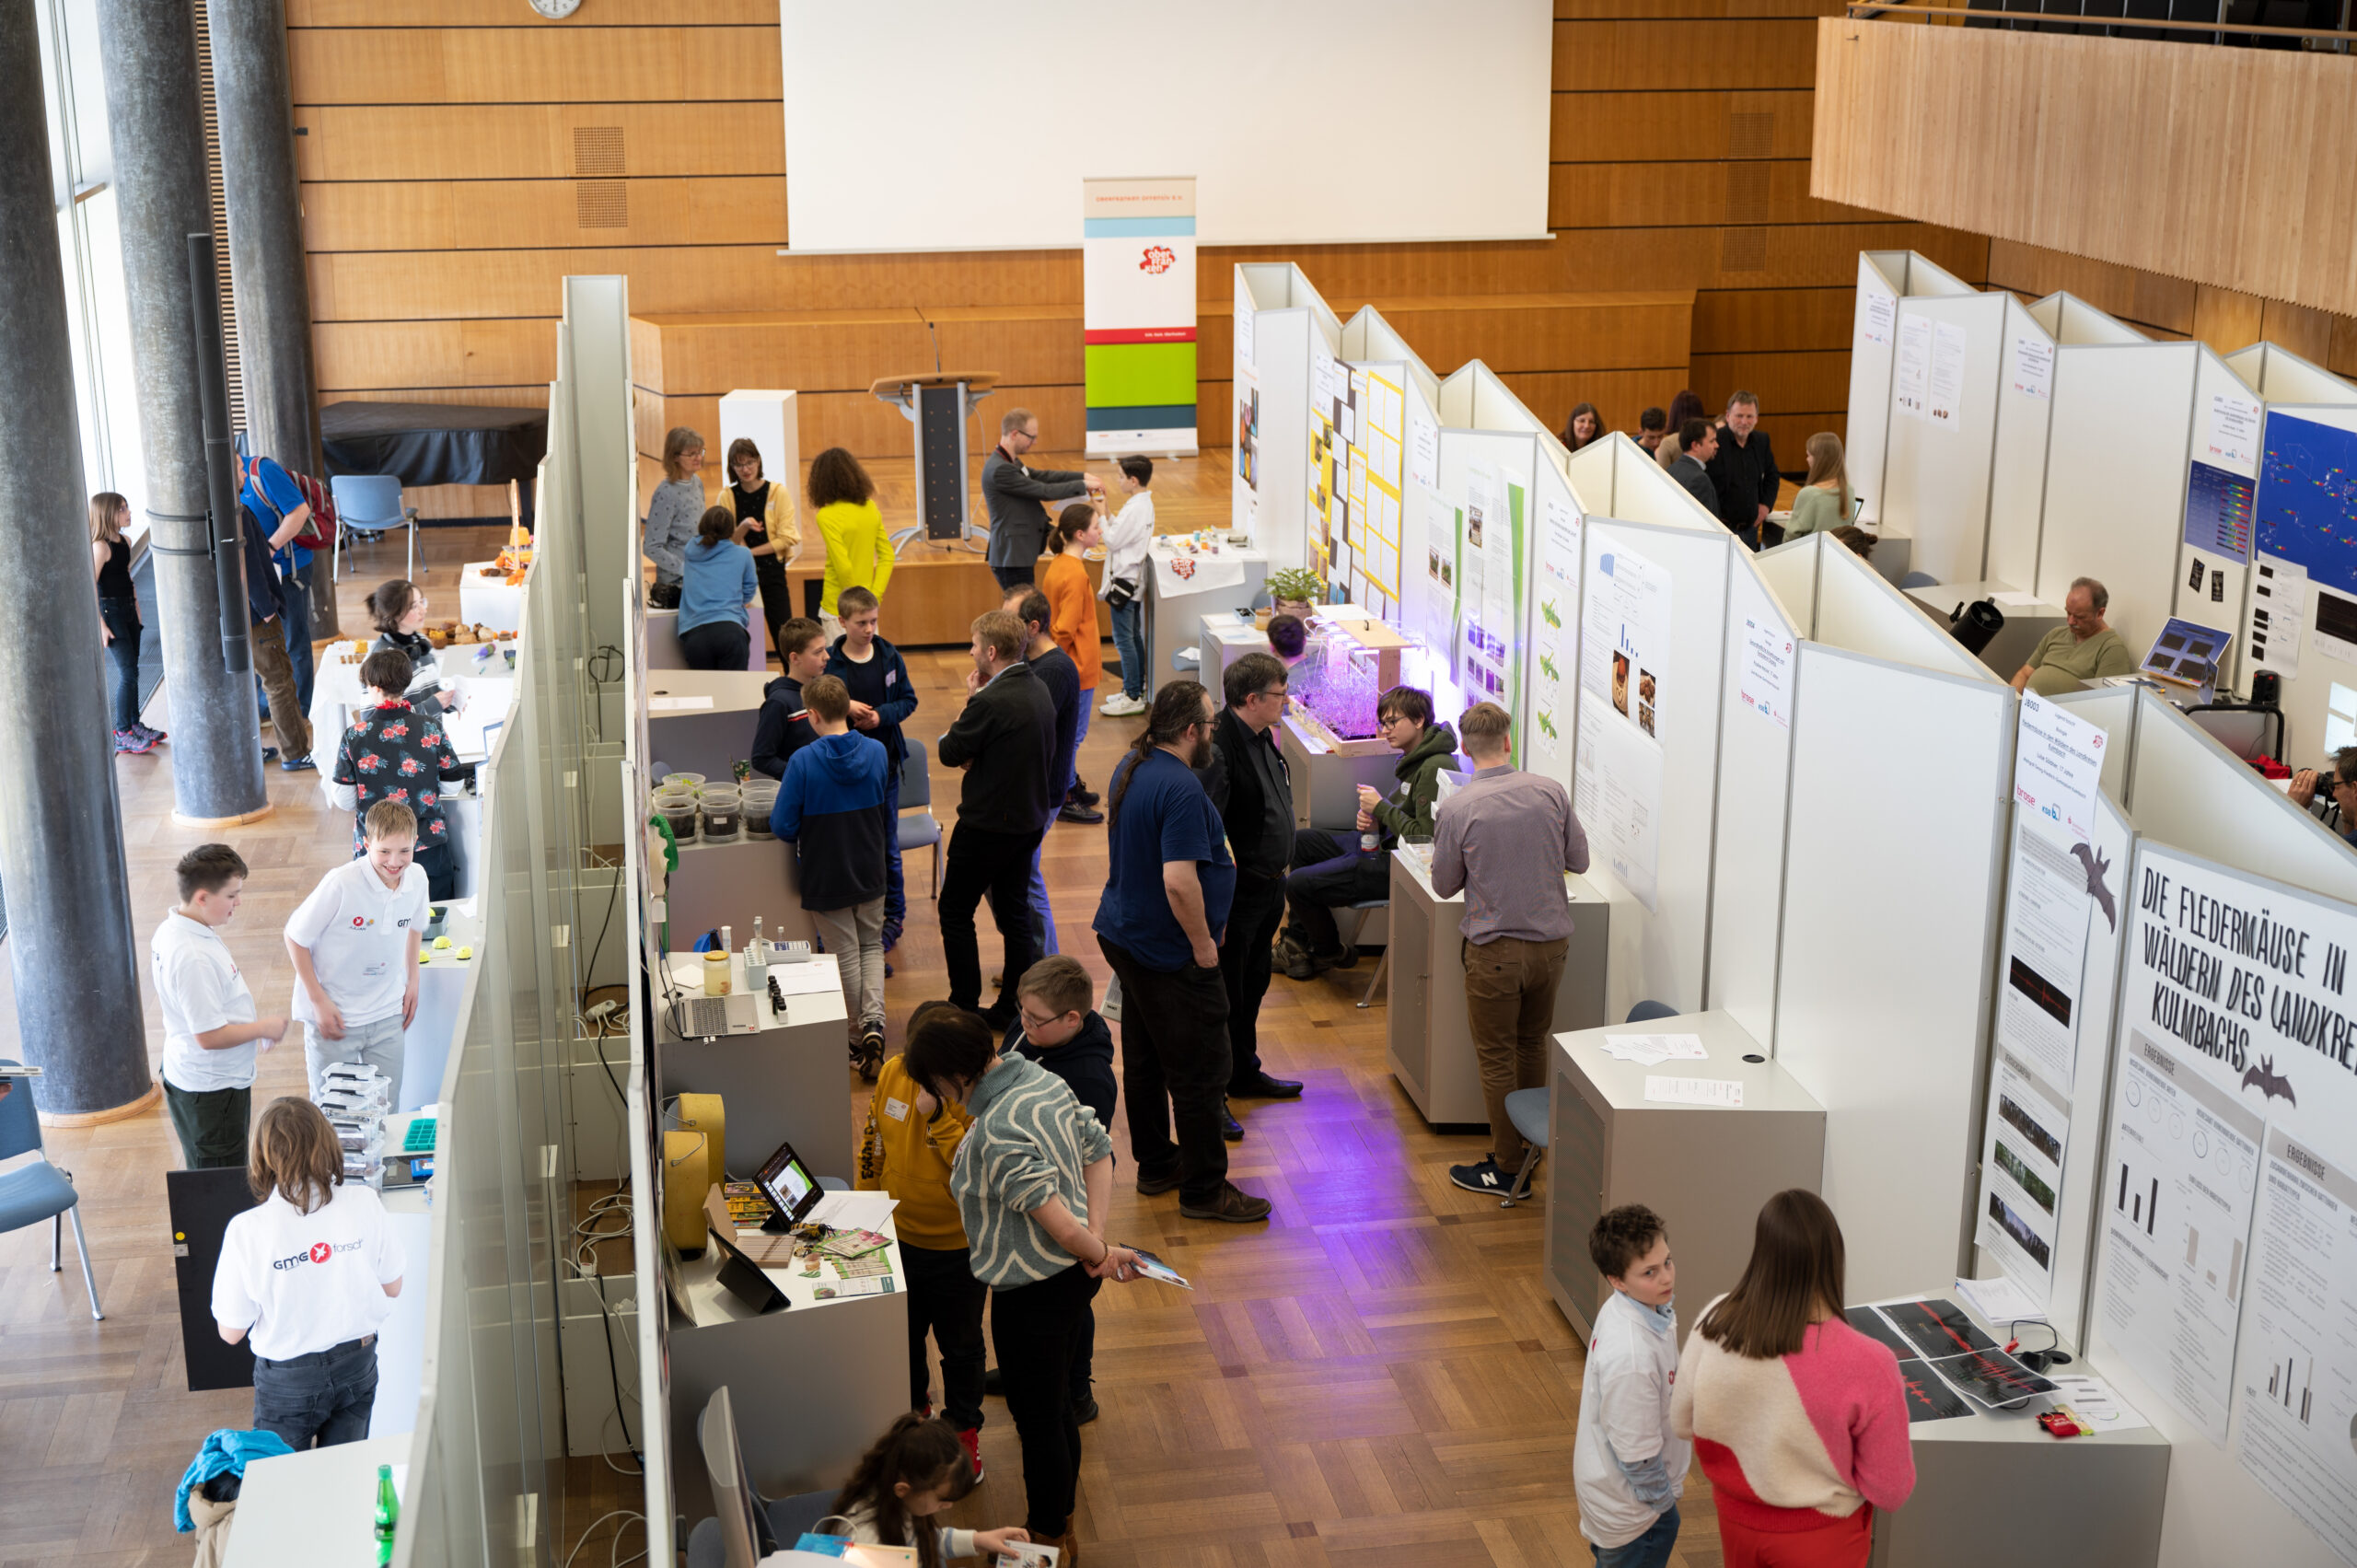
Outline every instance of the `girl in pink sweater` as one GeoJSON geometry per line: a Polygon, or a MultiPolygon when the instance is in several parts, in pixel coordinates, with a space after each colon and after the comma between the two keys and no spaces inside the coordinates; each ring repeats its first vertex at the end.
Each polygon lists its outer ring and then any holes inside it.
{"type": "Polygon", "coordinates": [[[1671,1401],[1671,1429],[1694,1442],[1694,1454],[1714,1489],[1726,1568],[1864,1568],[1871,1552],[1873,1510],[1898,1508],[1911,1493],[1915,1479],[1902,1386],[1893,1352],[1843,1321],[1845,1246],[1830,1209],[1816,1194],[1796,1189],[1776,1194],[1759,1214],[1753,1253],[1736,1289],[1706,1307],[1685,1350],[1671,1401]]]}

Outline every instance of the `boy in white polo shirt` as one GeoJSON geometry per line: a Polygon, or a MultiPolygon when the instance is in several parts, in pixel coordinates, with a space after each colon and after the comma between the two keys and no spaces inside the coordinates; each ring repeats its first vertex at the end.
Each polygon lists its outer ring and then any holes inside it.
{"type": "Polygon", "coordinates": [[[1674,1296],[1675,1270],[1663,1221],[1643,1205],[1630,1204],[1601,1214],[1589,1237],[1590,1259],[1614,1290],[1596,1313],[1583,1376],[1573,1466],[1581,1534],[1588,1540],[1597,1568],[1665,1568],[1680,1528],[1678,1502],[1691,1456],[1691,1445],[1673,1432],[1668,1414],[1678,1363],[1674,1296]]]}
{"type": "Polygon", "coordinates": [[[414,862],[418,823],[411,807],[398,801],[381,800],[370,807],[364,820],[365,844],[362,857],[329,872],[288,920],[284,937],[296,977],[292,1011],[306,1028],[305,1053],[310,1090],[316,1100],[325,1070],[335,1063],[354,1062],[376,1066],[389,1079],[393,1108],[401,1108],[404,1030],[414,1016],[418,1000],[420,947],[429,912],[428,874],[414,862]]]}
{"type": "Polygon", "coordinates": [[[246,1165],[250,1098],[257,1048],[266,1049],[282,1038],[289,1022],[283,1015],[258,1018],[253,998],[217,930],[235,916],[249,869],[235,849],[215,842],[189,851],[175,867],[181,902],[167,915],[151,938],[151,967],[167,1035],[161,1073],[168,1112],[189,1168],[246,1165]]]}

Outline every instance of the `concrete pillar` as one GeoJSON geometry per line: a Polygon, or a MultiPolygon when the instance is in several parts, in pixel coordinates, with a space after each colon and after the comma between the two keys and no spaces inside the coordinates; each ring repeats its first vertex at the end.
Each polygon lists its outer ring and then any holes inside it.
{"type": "MultiPolygon", "coordinates": [[[[209,0],[207,14],[249,449],[325,481],[319,446],[308,276],[301,226],[283,0],[209,0]]],[[[312,598],[313,635],[322,639],[338,635],[335,600],[326,561],[321,561],[312,598]]]]}
{"type": "Polygon", "coordinates": [[[98,12],[155,560],[161,642],[171,715],[170,754],[179,815],[185,819],[225,824],[251,819],[268,810],[254,684],[248,659],[227,657],[214,563],[208,552],[208,492],[198,386],[199,361],[186,236],[211,229],[192,6],[135,0],[99,0],[98,12]]]}
{"type": "Polygon", "coordinates": [[[23,1059],[46,1072],[32,1086],[37,1107],[51,1116],[98,1119],[151,1098],[132,916],[90,557],[64,282],[58,239],[34,0],[0,0],[0,386],[13,390],[11,418],[0,422],[0,579],[27,588],[26,613],[0,618],[0,877],[5,879],[18,1035],[23,1059]]]}

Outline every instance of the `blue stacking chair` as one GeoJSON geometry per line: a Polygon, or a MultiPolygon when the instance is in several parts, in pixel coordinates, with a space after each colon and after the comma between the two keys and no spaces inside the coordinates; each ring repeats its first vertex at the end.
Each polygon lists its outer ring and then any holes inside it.
{"type": "Polygon", "coordinates": [[[900,787],[900,804],[904,814],[897,821],[898,844],[904,857],[915,848],[924,847],[932,849],[932,894],[937,899],[941,872],[942,826],[931,809],[932,798],[928,757],[925,743],[904,732],[903,738],[907,750],[900,787]],[[921,815],[906,815],[910,807],[924,807],[921,815]]]}
{"type": "MultiPolygon", "coordinates": [[[[1550,1137],[1550,1089],[1541,1086],[1513,1091],[1505,1098],[1504,1107],[1510,1120],[1527,1145],[1526,1157],[1500,1207],[1510,1208],[1528,1195],[1528,1179],[1538,1159],[1547,1150],[1550,1137]]],[[[1678,1010],[1657,1001],[1644,1000],[1633,1005],[1626,1021],[1635,1023],[1678,1016],[1678,1010]]]]}
{"type": "MultiPolygon", "coordinates": [[[[103,1320],[76,1191],[69,1174],[50,1162],[44,1151],[42,1160],[0,1175],[0,1234],[47,1221],[52,1224],[52,1272],[62,1269],[62,1237],[64,1216],[70,1213],[94,1320],[103,1320]]],[[[12,1092],[0,1102],[0,1162],[42,1149],[40,1127],[28,1080],[17,1079],[12,1092]]],[[[19,1065],[16,1062],[0,1061],[0,1067],[19,1065]]]]}
{"type": "Polygon", "coordinates": [[[417,508],[403,506],[401,481],[393,475],[342,475],[331,476],[329,485],[339,518],[331,564],[331,580],[340,580],[343,564],[355,534],[365,534],[373,539],[390,529],[407,530],[406,576],[414,580],[417,527],[417,508]]]}

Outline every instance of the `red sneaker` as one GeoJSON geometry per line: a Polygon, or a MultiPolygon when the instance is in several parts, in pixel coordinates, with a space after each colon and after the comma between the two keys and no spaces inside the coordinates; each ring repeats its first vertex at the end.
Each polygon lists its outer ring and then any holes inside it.
{"type": "Polygon", "coordinates": [[[958,1432],[958,1440],[965,1450],[972,1469],[974,1482],[978,1484],[985,1478],[984,1463],[979,1450],[979,1428],[970,1428],[958,1432]]]}

